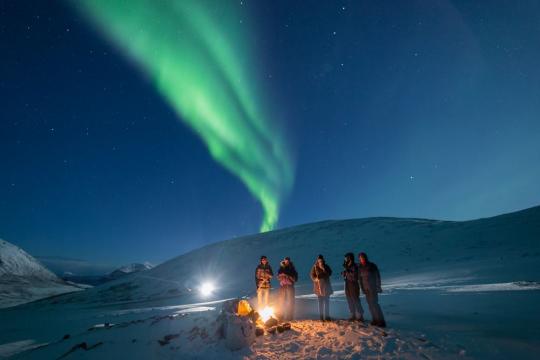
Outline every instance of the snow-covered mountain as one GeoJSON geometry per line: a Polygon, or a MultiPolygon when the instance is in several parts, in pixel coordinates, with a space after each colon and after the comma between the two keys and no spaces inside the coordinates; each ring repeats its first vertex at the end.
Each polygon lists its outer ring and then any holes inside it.
{"type": "Polygon", "coordinates": [[[215,296],[226,297],[253,294],[253,272],[261,255],[265,254],[276,271],[282,257],[290,256],[300,274],[299,293],[311,291],[308,273],[317,255],[323,253],[329,265],[335,269],[335,281],[340,281],[339,275],[344,253],[365,251],[380,268],[387,286],[414,286],[419,279],[438,283],[458,279],[464,283],[536,281],[540,279],[540,206],[521,211],[489,218],[461,222],[418,219],[388,218],[373,218],[318,222],[265,233],[236,238],[212,244],[174,258],[150,270],[104,284],[83,294],[73,294],[68,300],[104,303],[152,300],[177,297],[179,301],[201,301],[195,289],[203,282],[213,282],[216,288],[215,296]]]}
{"type": "Polygon", "coordinates": [[[153,267],[150,263],[146,262],[142,263],[134,263],[127,265],[122,266],[119,268],[111,272],[108,276],[108,278],[113,279],[117,279],[126,275],[143,271],[146,271],[152,269],[153,267]]]}
{"type": "Polygon", "coordinates": [[[29,276],[49,280],[57,280],[58,278],[33,257],[20,248],[4,240],[0,240],[0,276],[10,275],[17,276],[29,276]]]}
{"type": "Polygon", "coordinates": [[[20,248],[4,240],[0,240],[0,307],[7,307],[67,292],[77,291],[82,288],[69,284],[60,279],[29,254],[20,248]]]}

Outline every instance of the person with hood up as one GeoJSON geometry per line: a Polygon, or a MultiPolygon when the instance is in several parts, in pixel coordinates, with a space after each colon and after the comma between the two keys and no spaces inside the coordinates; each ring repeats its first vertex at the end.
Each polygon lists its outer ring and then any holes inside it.
{"type": "Polygon", "coordinates": [[[280,300],[281,310],[283,320],[293,320],[294,316],[295,296],[295,290],[294,285],[298,280],[298,274],[294,266],[289,257],[285,257],[283,261],[280,264],[280,268],[278,272],[278,278],[280,285],[279,296],[280,300]]]}
{"type": "Polygon", "coordinates": [[[343,262],[344,271],[341,273],[343,277],[345,284],[345,293],[347,300],[351,316],[350,315],[349,321],[360,320],[358,321],[363,321],[363,310],[360,301],[359,272],[358,265],[354,261],[354,254],[349,252],[350,253],[345,254],[344,264],[343,262]]]}
{"type": "Polygon", "coordinates": [[[382,310],[378,302],[378,293],[382,293],[380,273],[376,264],[369,261],[366,253],[362,252],[359,255],[359,260],[360,264],[359,269],[359,280],[362,291],[365,294],[366,298],[372,318],[371,325],[382,327],[386,327],[386,324],[382,310]]]}
{"type": "Polygon", "coordinates": [[[269,296],[271,285],[271,280],[273,276],[273,272],[272,268],[268,262],[267,256],[262,255],[260,259],[260,262],[255,271],[255,277],[257,292],[257,298],[258,310],[260,311],[269,305],[269,296]]]}
{"type": "Polygon", "coordinates": [[[332,272],[331,268],[326,264],[323,255],[318,255],[317,259],[311,270],[310,274],[314,287],[314,294],[318,297],[319,312],[321,321],[330,321],[331,319],[329,313],[329,298],[333,291],[330,280],[332,272]]]}

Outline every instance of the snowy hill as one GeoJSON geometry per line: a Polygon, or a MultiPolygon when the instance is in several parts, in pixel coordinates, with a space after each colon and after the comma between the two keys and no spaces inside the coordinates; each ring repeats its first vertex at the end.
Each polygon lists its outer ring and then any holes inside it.
{"type": "MultiPolygon", "coordinates": [[[[264,359],[322,358],[335,359],[453,359],[457,358],[500,359],[514,358],[534,359],[540,351],[540,313],[537,309],[540,296],[540,206],[511,214],[465,222],[454,222],[417,219],[377,218],[321,222],[229,240],[207,246],[177,257],[150,270],[131,274],[83,292],[68,294],[0,311],[0,356],[28,359],[59,358],[67,357],[95,359],[109,358],[264,359]],[[258,337],[252,345],[239,351],[229,351],[217,333],[219,304],[227,298],[253,295],[253,274],[261,254],[267,255],[275,269],[283,256],[291,256],[300,274],[296,299],[296,318],[289,332],[258,337]],[[332,277],[335,292],[331,299],[331,316],[337,320],[327,324],[315,320],[318,316],[308,272],[317,254],[323,253],[335,273],[339,274],[344,252],[366,251],[379,266],[382,274],[384,291],[380,299],[389,327],[384,331],[364,323],[350,323],[343,321],[348,315],[341,278],[332,277]],[[208,280],[217,287],[213,294],[206,297],[196,289],[208,280]]],[[[275,303],[277,291],[272,291],[271,302],[275,303]]]]}
{"type": "MultiPolygon", "coordinates": [[[[355,252],[364,251],[379,265],[387,287],[425,285],[447,283],[502,283],[540,280],[540,206],[525,210],[485,219],[460,222],[419,219],[374,218],[334,221],[326,221],[232,239],[209,245],[177,257],[147,271],[110,282],[82,294],[75,294],[69,297],[69,301],[95,302],[101,303],[138,301],[175,298],[185,301],[198,301],[198,294],[194,291],[201,282],[210,281],[216,285],[216,297],[230,297],[253,294],[253,271],[261,254],[267,255],[272,266],[277,270],[279,260],[289,255],[300,273],[299,293],[311,291],[308,273],[317,254],[324,254],[330,266],[336,270],[340,270],[344,254],[349,251],[355,252]]],[[[334,281],[341,281],[337,274],[334,281]]]]}
{"type": "Polygon", "coordinates": [[[74,286],[66,283],[60,279],[30,255],[18,247],[4,240],[0,240],[0,307],[7,307],[67,292],[80,290],[80,287],[74,286]]]}

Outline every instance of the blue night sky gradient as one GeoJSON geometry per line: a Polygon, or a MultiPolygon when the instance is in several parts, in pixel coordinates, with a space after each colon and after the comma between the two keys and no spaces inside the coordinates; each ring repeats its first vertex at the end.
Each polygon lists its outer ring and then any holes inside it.
{"type": "MultiPolygon", "coordinates": [[[[359,1],[256,1],[232,2],[234,6],[248,6],[251,28],[259,38],[256,55],[264,59],[265,68],[249,69],[267,80],[257,85],[274,105],[297,166],[294,186],[282,209],[279,227],[327,219],[391,216],[461,220],[495,215],[540,204],[540,66],[540,2],[526,1],[421,1],[399,2],[359,1]]],[[[18,245],[34,255],[55,255],[113,264],[146,260],[158,262],[208,243],[258,231],[262,214],[261,207],[238,180],[212,160],[202,142],[181,122],[154,89],[149,80],[65,2],[0,1],[0,165],[0,237],[18,245]]]]}

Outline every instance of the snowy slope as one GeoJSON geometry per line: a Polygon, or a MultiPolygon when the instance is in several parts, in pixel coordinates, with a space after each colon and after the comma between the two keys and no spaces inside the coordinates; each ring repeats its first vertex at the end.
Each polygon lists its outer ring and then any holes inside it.
{"type": "Polygon", "coordinates": [[[378,264],[383,276],[383,286],[409,286],[448,283],[454,284],[501,283],[540,280],[540,206],[525,210],[490,218],[461,222],[440,221],[420,219],[376,218],[321,222],[293,227],[281,230],[237,238],[209,245],[177,257],[143,273],[134,274],[100,286],[87,292],[66,297],[65,301],[109,303],[152,300],[170,298],[185,302],[196,302],[201,300],[195,290],[203,280],[214,282],[217,289],[214,298],[222,298],[253,294],[253,271],[261,254],[267,255],[272,266],[277,270],[279,260],[290,255],[300,275],[298,294],[311,292],[308,273],[317,254],[324,254],[330,266],[335,269],[334,281],[339,282],[339,273],[344,253],[364,251],[378,264]]]}
{"type": "Polygon", "coordinates": [[[20,248],[4,240],[0,240],[0,276],[7,275],[26,276],[30,276],[47,280],[57,280],[57,277],[51,272],[40,264],[37,260],[20,248]]]}
{"type": "Polygon", "coordinates": [[[0,308],[5,307],[12,306],[42,298],[69,292],[80,290],[80,288],[64,282],[38,262],[37,260],[20,248],[4,240],[0,240],[0,308]]]}

